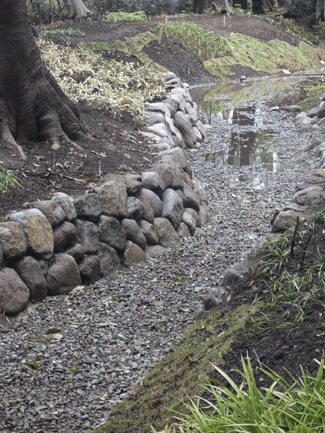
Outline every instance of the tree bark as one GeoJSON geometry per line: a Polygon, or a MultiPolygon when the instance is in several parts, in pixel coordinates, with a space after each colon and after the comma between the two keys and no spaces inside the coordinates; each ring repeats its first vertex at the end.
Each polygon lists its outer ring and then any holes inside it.
{"type": "Polygon", "coordinates": [[[64,3],[66,7],[68,14],[69,18],[74,18],[79,19],[85,17],[87,17],[93,15],[93,14],[84,4],[82,0],[64,0],[64,3]]]}
{"type": "Polygon", "coordinates": [[[255,14],[261,15],[265,13],[264,8],[263,0],[252,0],[252,12],[255,14]]]}
{"type": "Polygon", "coordinates": [[[28,18],[26,0],[0,0],[0,134],[0,138],[15,143],[15,140],[48,140],[57,146],[64,142],[81,137],[86,131],[77,109],[69,98],[65,95],[52,75],[41,60],[40,51],[36,43],[28,18]]]}

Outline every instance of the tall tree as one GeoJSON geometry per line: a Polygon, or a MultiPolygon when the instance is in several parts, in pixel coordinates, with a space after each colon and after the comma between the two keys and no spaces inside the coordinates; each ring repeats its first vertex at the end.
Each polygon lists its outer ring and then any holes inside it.
{"type": "MultiPolygon", "coordinates": [[[[16,140],[48,140],[53,143],[54,147],[58,147],[62,143],[81,137],[86,131],[77,109],[72,102],[63,92],[49,70],[45,66],[41,59],[40,51],[37,45],[31,28],[28,19],[26,0],[0,0],[0,135],[0,139],[5,140],[17,145],[16,140]]],[[[22,149],[18,146],[21,153],[22,149]]]]}
{"type": "Polygon", "coordinates": [[[94,14],[84,5],[84,4],[82,0],[63,0],[66,8],[67,9],[69,18],[77,18],[77,19],[89,16],[94,14]]]}

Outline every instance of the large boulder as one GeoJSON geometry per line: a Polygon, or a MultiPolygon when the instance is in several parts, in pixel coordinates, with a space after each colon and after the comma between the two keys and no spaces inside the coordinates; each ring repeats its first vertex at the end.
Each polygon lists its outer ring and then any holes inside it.
{"type": "Polygon", "coordinates": [[[65,247],[70,244],[74,244],[77,240],[77,231],[75,225],[70,222],[66,221],[63,222],[63,223],[58,226],[54,228],[53,232],[54,240],[54,251],[56,252],[60,252],[64,251],[65,247]]]}
{"type": "Polygon", "coordinates": [[[158,244],[159,240],[158,234],[156,229],[154,225],[144,220],[143,220],[139,222],[139,227],[144,235],[147,243],[153,245],[158,244]]]}
{"type": "MultiPolygon", "coordinates": [[[[161,200],[157,194],[150,190],[145,188],[144,187],[143,192],[148,198],[150,202],[152,209],[153,209],[154,217],[161,217],[162,214],[163,204],[161,200]]],[[[154,221],[150,221],[148,222],[152,222],[154,221]]]]}
{"type": "Polygon", "coordinates": [[[29,289],[30,293],[30,299],[33,301],[40,301],[46,298],[47,292],[46,281],[42,270],[39,262],[30,256],[25,256],[24,258],[17,262],[14,266],[15,271],[17,272],[21,279],[26,285],[29,289]]]}
{"type": "Polygon", "coordinates": [[[181,222],[178,228],[177,229],[177,234],[178,234],[180,238],[184,238],[192,236],[187,226],[184,222],[181,222]]]}
{"type": "Polygon", "coordinates": [[[123,228],[126,235],[126,239],[136,244],[141,248],[144,250],[147,244],[146,239],[143,233],[138,224],[135,220],[129,219],[125,219],[121,221],[122,228],[123,228]]]}
{"type": "Polygon", "coordinates": [[[99,235],[97,226],[93,223],[89,221],[76,219],[76,228],[77,232],[80,242],[84,249],[86,254],[96,254],[98,250],[99,246],[99,235]]]}
{"type": "Polygon", "coordinates": [[[172,155],[163,155],[161,160],[152,166],[151,170],[159,174],[163,181],[166,188],[170,188],[179,189],[177,188],[183,189],[183,183],[186,179],[185,174],[182,168],[172,155]]]}
{"type": "Polygon", "coordinates": [[[201,228],[202,222],[201,223],[201,218],[198,212],[191,208],[185,208],[184,211],[185,212],[189,213],[194,218],[196,225],[196,227],[201,228]]]}
{"type": "Polygon", "coordinates": [[[191,120],[190,116],[180,111],[178,111],[175,115],[174,121],[175,125],[175,126],[180,132],[188,148],[194,148],[195,144],[197,140],[195,134],[194,134],[191,120]]]}
{"type": "Polygon", "coordinates": [[[78,197],[74,201],[74,205],[77,212],[77,217],[82,219],[86,219],[93,222],[97,222],[102,212],[102,210],[99,195],[95,193],[89,193],[78,197]]]}
{"type": "Polygon", "coordinates": [[[65,212],[66,218],[68,221],[72,221],[76,219],[77,217],[76,209],[75,209],[72,198],[66,194],[61,192],[57,192],[59,193],[55,193],[51,196],[51,200],[52,200],[60,206],[63,210],[65,212]]]}
{"type": "Polygon", "coordinates": [[[126,247],[124,253],[124,264],[129,267],[133,264],[138,263],[145,260],[146,256],[144,252],[139,246],[135,244],[130,241],[127,241],[126,247]]]}
{"type": "Polygon", "coordinates": [[[4,268],[0,270],[0,310],[8,314],[15,314],[23,310],[27,304],[29,299],[30,293],[28,288],[15,271],[14,269],[8,268],[4,268]]]}
{"type": "Polygon", "coordinates": [[[72,256],[75,260],[77,262],[82,258],[85,252],[84,248],[81,244],[77,243],[74,244],[64,251],[64,253],[69,255],[72,256]]]}
{"type": "Polygon", "coordinates": [[[293,225],[296,221],[298,216],[300,217],[305,215],[303,213],[297,212],[293,210],[287,210],[279,212],[274,221],[272,227],[272,233],[275,233],[283,231],[291,225],[293,225]]]}
{"type": "Polygon", "coordinates": [[[169,188],[163,194],[163,204],[162,217],[167,219],[171,222],[176,230],[180,223],[181,222],[184,211],[182,200],[178,194],[173,189],[169,188]]]}
{"type": "Polygon", "coordinates": [[[117,217],[128,217],[127,200],[127,190],[125,185],[118,183],[114,181],[108,181],[104,183],[104,184],[94,190],[99,194],[102,211],[105,215],[117,217]]]}
{"type": "Polygon", "coordinates": [[[154,220],[155,215],[152,207],[151,202],[147,194],[145,189],[141,189],[139,193],[138,193],[136,197],[142,202],[143,208],[143,219],[144,219],[152,223],[154,220]]]}
{"type": "Polygon", "coordinates": [[[173,226],[167,219],[163,218],[155,218],[154,223],[154,225],[157,231],[159,239],[159,244],[164,247],[167,248],[175,245],[179,243],[179,237],[173,226]]]}
{"type": "Polygon", "coordinates": [[[27,249],[30,252],[45,260],[49,259],[52,256],[54,248],[54,241],[52,228],[45,216],[37,209],[31,209],[10,214],[9,219],[18,223],[22,228],[25,237],[27,249]]]}
{"type": "Polygon", "coordinates": [[[159,155],[163,156],[167,155],[172,156],[183,169],[187,166],[187,162],[186,157],[183,150],[180,147],[176,147],[176,148],[168,150],[161,152],[161,154],[159,155]]]}
{"type": "Polygon", "coordinates": [[[189,185],[185,182],[183,184],[183,190],[177,190],[177,192],[181,198],[184,206],[186,208],[192,208],[196,211],[198,212],[200,208],[201,201],[200,198],[189,185]]]}
{"type": "Polygon", "coordinates": [[[160,175],[154,171],[150,171],[146,172],[142,172],[142,184],[143,188],[154,191],[156,194],[161,195],[164,191],[166,188],[166,186],[162,179],[160,175]]]}
{"type": "Polygon", "coordinates": [[[145,253],[147,258],[154,258],[162,255],[165,253],[166,249],[159,245],[148,245],[146,248],[145,253]]]}
{"type": "Polygon", "coordinates": [[[101,275],[101,262],[98,256],[91,256],[85,255],[81,261],[78,265],[81,278],[82,282],[86,284],[92,284],[99,280],[101,275]]]}
{"type": "Polygon", "coordinates": [[[137,198],[133,196],[131,196],[127,198],[128,217],[137,220],[142,220],[144,211],[143,207],[143,203],[137,198]]]}
{"type": "Polygon", "coordinates": [[[46,279],[48,294],[52,295],[56,295],[68,293],[72,291],[75,287],[81,284],[81,280],[79,271],[78,266],[76,262],[72,256],[65,254],[54,254],[53,261],[48,270],[47,274],[46,279]]]}
{"type": "Polygon", "coordinates": [[[324,197],[324,191],[322,187],[317,185],[306,188],[306,189],[298,191],[294,194],[292,201],[297,204],[303,206],[308,204],[310,203],[306,203],[308,197],[312,198],[313,197],[320,197],[320,198],[324,197]]]}
{"type": "Polygon", "coordinates": [[[122,269],[121,261],[115,249],[106,244],[107,243],[102,242],[98,251],[97,256],[100,260],[100,269],[102,277],[106,277],[118,270],[122,269]]]}
{"type": "Polygon", "coordinates": [[[2,251],[4,259],[8,260],[15,259],[22,257],[26,252],[26,242],[24,234],[22,229],[20,225],[16,222],[10,221],[12,222],[6,222],[0,223],[0,244],[2,251]]]}
{"type": "Polygon", "coordinates": [[[54,227],[61,223],[66,217],[66,215],[64,211],[59,204],[52,200],[43,200],[41,201],[37,201],[32,203],[31,206],[40,210],[44,215],[48,221],[51,226],[54,227]]]}
{"type": "Polygon", "coordinates": [[[126,244],[126,236],[124,231],[121,225],[117,219],[113,217],[106,216],[105,214],[100,217],[98,228],[99,226],[99,238],[101,242],[104,242],[119,251],[124,251],[126,244]]]}
{"type": "Polygon", "coordinates": [[[194,218],[190,213],[185,211],[182,216],[182,222],[186,224],[191,235],[193,236],[196,228],[196,222],[194,218]]]}
{"type": "Polygon", "coordinates": [[[111,181],[112,181],[126,187],[128,196],[129,195],[134,195],[140,190],[142,185],[141,182],[141,175],[128,173],[124,175],[116,174],[109,174],[104,177],[104,182],[111,181]]]}
{"type": "Polygon", "coordinates": [[[108,276],[117,270],[123,269],[122,268],[122,267],[120,259],[115,249],[111,247],[105,243],[100,243],[100,247],[98,252],[97,255],[99,257],[100,261],[100,265],[101,275],[102,277],[106,277],[108,276]]]}

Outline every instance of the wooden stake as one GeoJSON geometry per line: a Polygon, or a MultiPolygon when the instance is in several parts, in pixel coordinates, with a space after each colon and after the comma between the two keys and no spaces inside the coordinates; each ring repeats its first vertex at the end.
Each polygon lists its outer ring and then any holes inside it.
{"type": "Polygon", "coordinates": [[[162,40],[163,30],[162,26],[159,31],[158,44],[160,45],[162,40]]]}

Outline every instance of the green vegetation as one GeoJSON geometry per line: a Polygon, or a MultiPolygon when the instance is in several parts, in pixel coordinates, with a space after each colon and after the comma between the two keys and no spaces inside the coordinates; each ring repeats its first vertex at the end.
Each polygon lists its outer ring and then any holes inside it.
{"type": "Polygon", "coordinates": [[[306,253],[309,242],[315,231],[315,221],[325,223],[325,209],[309,218],[298,219],[296,225],[289,228],[284,235],[274,241],[268,240],[266,246],[264,259],[253,268],[251,280],[257,279],[262,287],[256,287],[256,290],[260,290],[271,295],[265,305],[262,312],[251,318],[251,323],[246,328],[246,334],[261,338],[270,328],[285,329],[289,332],[298,327],[305,318],[305,310],[306,306],[318,304],[325,308],[325,303],[319,298],[325,289],[325,271],[324,258],[319,249],[307,262],[306,253]],[[293,260],[296,248],[303,251],[298,261],[292,265],[290,271],[286,268],[289,260],[293,260]]]}
{"type": "Polygon", "coordinates": [[[122,21],[146,21],[147,17],[145,12],[142,11],[131,13],[120,11],[118,12],[106,12],[105,17],[106,20],[115,22],[122,21]]]}
{"type": "Polygon", "coordinates": [[[78,29],[74,29],[70,28],[68,29],[44,29],[40,32],[45,36],[50,35],[58,35],[71,37],[72,36],[80,37],[84,37],[86,34],[78,29]]]}
{"type": "Polygon", "coordinates": [[[260,370],[267,376],[272,379],[273,383],[271,387],[261,391],[256,382],[255,375],[248,357],[246,362],[242,358],[242,371],[238,370],[243,379],[243,383],[239,386],[234,383],[232,379],[219,368],[215,367],[219,374],[223,376],[229,384],[229,388],[214,386],[207,386],[216,403],[211,403],[199,398],[187,407],[191,414],[185,417],[180,415],[179,424],[171,429],[165,428],[164,433],[178,432],[185,433],[233,433],[237,432],[248,433],[324,433],[325,401],[325,383],[323,379],[324,365],[324,358],[321,359],[316,377],[312,377],[306,372],[302,370],[301,378],[295,379],[291,386],[278,374],[270,370],[260,370]]]}
{"type": "Polygon", "coordinates": [[[11,189],[14,188],[22,188],[22,183],[12,170],[10,170],[4,167],[3,163],[0,160],[0,194],[10,194],[11,189]]]}
{"type": "Polygon", "coordinates": [[[176,345],[172,348],[167,356],[151,369],[144,379],[142,386],[135,390],[137,397],[135,401],[130,400],[116,407],[110,414],[108,422],[105,426],[95,429],[96,433],[124,433],[131,427],[144,433],[151,432],[151,425],[161,429],[165,423],[172,423],[173,411],[184,409],[184,401],[191,395],[203,392],[201,385],[210,379],[211,363],[221,364],[223,355],[228,352],[233,341],[235,332],[243,328],[245,323],[249,316],[256,313],[262,305],[260,302],[252,305],[244,305],[235,310],[223,315],[219,312],[214,312],[205,320],[194,323],[176,345]]]}
{"type": "Polygon", "coordinates": [[[229,46],[225,38],[217,36],[213,33],[206,31],[200,26],[187,21],[181,21],[177,23],[168,24],[167,26],[161,25],[156,27],[155,31],[158,32],[161,28],[168,38],[172,38],[179,41],[183,45],[186,50],[194,53],[203,61],[218,56],[222,56],[229,51],[229,46]]]}
{"type": "Polygon", "coordinates": [[[48,41],[41,40],[39,43],[42,51],[42,57],[64,91],[75,102],[85,101],[93,107],[105,107],[110,110],[113,115],[118,118],[125,112],[129,112],[137,122],[142,123],[145,117],[144,109],[147,101],[163,98],[165,94],[164,81],[160,73],[151,69],[146,65],[135,69],[132,64],[114,61],[106,62],[101,55],[95,53],[84,45],[76,49],[56,45],[48,41]]]}
{"type": "Polygon", "coordinates": [[[94,52],[98,51],[101,52],[110,51],[114,52],[116,51],[120,51],[124,53],[128,56],[136,56],[140,62],[144,64],[147,69],[153,72],[159,73],[165,71],[165,68],[152,61],[142,50],[142,49],[152,41],[158,39],[158,36],[148,31],[147,32],[141,33],[124,41],[120,40],[115,40],[110,43],[102,42],[97,42],[81,43],[80,46],[82,47],[89,48],[94,52]]]}
{"type": "Polygon", "coordinates": [[[301,42],[295,47],[285,42],[279,40],[275,40],[265,43],[246,35],[234,33],[225,39],[230,49],[230,55],[219,58],[209,59],[204,62],[205,67],[212,75],[226,76],[232,74],[231,70],[231,66],[239,65],[247,67],[257,71],[268,73],[279,73],[283,68],[293,72],[321,67],[319,61],[323,54],[317,49],[305,42],[301,42]]]}

